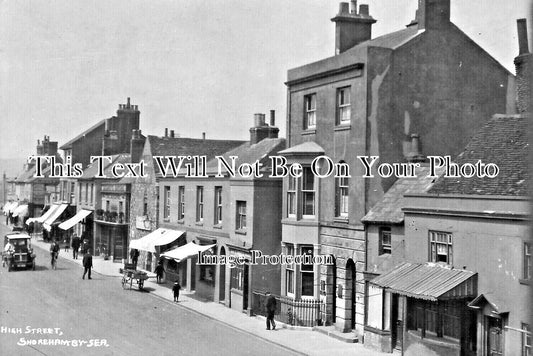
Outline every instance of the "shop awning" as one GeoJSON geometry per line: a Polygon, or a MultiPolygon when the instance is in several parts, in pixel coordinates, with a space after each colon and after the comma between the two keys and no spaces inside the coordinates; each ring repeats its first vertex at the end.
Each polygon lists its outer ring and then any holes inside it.
{"type": "Polygon", "coordinates": [[[9,202],[4,205],[3,211],[5,215],[9,214],[11,212],[12,214],[17,207],[18,205],[18,202],[9,202]]]}
{"type": "Polygon", "coordinates": [[[160,228],[139,239],[130,241],[129,249],[135,249],[142,250],[154,253],[156,251],[155,247],[158,246],[170,244],[184,234],[184,231],[173,230],[171,229],[160,228]]]}
{"type": "Polygon", "coordinates": [[[35,218],[31,218],[26,221],[27,226],[28,225],[33,222],[37,222],[42,223],[49,217],[58,209],[60,205],[58,204],[54,204],[50,206],[50,207],[44,214],[39,217],[35,218]]]}
{"type": "Polygon", "coordinates": [[[217,245],[216,244],[208,245],[199,245],[192,242],[187,243],[187,244],[172,250],[166,252],[161,255],[163,257],[177,260],[178,262],[187,258],[195,256],[200,252],[203,252],[217,245]]]}
{"type": "Polygon", "coordinates": [[[68,206],[70,204],[61,204],[43,223],[43,227],[48,231],[52,230],[51,229],[51,226],[60,216],[65,210],[68,206]]]}
{"type": "Polygon", "coordinates": [[[63,230],[67,230],[71,228],[85,218],[91,214],[93,212],[90,210],[83,209],[76,213],[77,214],[71,218],[61,223],[58,227],[63,230]]]}
{"type": "Polygon", "coordinates": [[[476,295],[477,284],[476,273],[469,271],[433,263],[422,264],[412,263],[403,263],[390,272],[381,275],[370,281],[370,283],[388,290],[393,293],[415,298],[434,301],[445,299],[472,297],[476,295]]]}
{"type": "Polygon", "coordinates": [[[12,215],[14,217],[18,217],[23,218],[29,216],[29,208],[27,204],[22,204],[24,205],[20,205],[15,208],[12,215]]]}

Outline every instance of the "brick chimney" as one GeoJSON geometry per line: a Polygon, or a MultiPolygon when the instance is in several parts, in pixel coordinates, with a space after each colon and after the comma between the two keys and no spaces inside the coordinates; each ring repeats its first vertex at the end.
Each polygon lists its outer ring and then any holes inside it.
{"type": "Polygon", "coordinates": [[[415,18],[408,26],[418,25],[418,29],[440,29],[450,24],[450,0],[418,0],[418,10],[416,11],[415,18]]]}
{"type": "Polygon", "coordinates": [[[420,139],[418,134],[414,133],[412,134],[411,135],[411,149],[406,158],[408,162],[414,162],[412,163],[420,162],[424,162],[426,158],[426,157],[421,154],[420,145],[420,139]]]}
{"type": "Polygon", "coordinates": [[[271,126],[267,125],[265,121],[265,114],[259,113],[254,114],[254,127],[249,129],[250,133],[250,143],[255,144],[266,138],[278,138],[279,128],[272,125],[275,124],[275,111],[271,109],[270,114],[270,118],[271,126]]]}
{"type": "Polygon", "coordinates": [[[516,96],[517,108],[519,113],[529,112],[530,110],[529,106],[531,99],[531,93],[530,82],[532,66],[532,59],[533,55],[529,52],[528,38],[527,33],[527,23],[525,18],[517,20],[517,24],[519,47],[519,55],[514,60],[516,72],[516,85],[517,91],[516,96]]]}
{"type": "Polygon", "coordinates": [[[344,52],[360,43],[371,39],[371,28],[373,23],[378,22],[369,15],[369,9],[368,5],[360,5],[359,9],[359,13],[357,13],[357,0],[351,0],[351,10],[348,2],[341,2],[339,6],[339,13],[333,18],[330,20],[336,23],[335,36],[335,53],[336,55],[344,52]]]}
{"type": "Polygon", "coordinates": [[[141,130],[132,130],[132,134],[130,144],[131,163],[137,163],[141,160],[144,147],[144,145],[146,138],[142,136],[141,130]]]}

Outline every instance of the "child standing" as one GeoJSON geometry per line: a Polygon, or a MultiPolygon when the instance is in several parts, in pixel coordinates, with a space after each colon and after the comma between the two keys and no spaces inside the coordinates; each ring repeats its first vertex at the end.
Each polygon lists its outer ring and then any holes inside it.
{"type": "Polygon", "coordinates": [[[174,302],[178,302],[179,296],[179,294],[181,287],[177,279],[174,284],[172,289],[174,294],[174,302]]]}

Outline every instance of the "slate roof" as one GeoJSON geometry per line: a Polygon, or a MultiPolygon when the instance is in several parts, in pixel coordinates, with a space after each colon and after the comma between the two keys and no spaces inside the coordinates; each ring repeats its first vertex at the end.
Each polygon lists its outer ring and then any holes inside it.
{"type": "Polygon", "coordinates": [[[63,150],[71,148],[73,143],[75,142],[84,136],[97,128],[102,125],[105,125],[105,120],[107,119],[103,119],[97,122],[97,123],[81,133],[61,146],[60,147],[61,150],[63,150]]]}
{"type": "MultiPolygon", "coordinates": [[[[404,214],[402,210],[404,206],[404,195],[408,193],[425,193],[431,188],[437,179],[428,177],[430,170],[429,165],[416,168],[416,177],[410,178],[399,178],[384,195],[382,199],[375,205],[370,210],[361,220],[366,223],[384,223],[399,224],[404,222],[404,214]]],[[[440,169],[435,172],[440,175],[444,170],[440,169]]]]}
{"type": "Polygon", "coordinates": [[[161,137],[149,135],[147,139],[149,140],[151,149],[152,156],[156,156],[199,155],[203,155],[207,156],[207,160],[209,160],[242,144],[247,141],[231,140],[219,140],[186,138],[178,137],[174,138],[168,137],[161,137]]]}
{"type": "Polygon", "coordinates": [[[394,293],[420,299],[435,301],[446,297],[467,296],[474,296],[476,292],[473,278],[477,273],[462,269],[457,269],[432,263],[423,264],[404,262],[389,272],[381,275],[370,281],[370,283],[387,289],[394,293]]]}
{"type": "Polygon", "coordinates": [[[98,165],[96,161],[87,166],[87,168],[83,172],[83,176],[78,179],[114,179],[113,175],[111,170],[113,165],[119,163],[123,164],[131,162],[131,154],[119,154],[110,156],[112,157],[111,163],[107,160],[103,160],[104,168],[104,174],[107,178],[97,177],[96,176],[98,173],[98,165]]]}
{"type": "MultiPolygon", "coordinates": [[[[254,164],[253,163],[258,160],[263,164],[263,171],[270,167],[270,158],[268,157],[275,155],[285,148],[285,139],[281,138],[266,138],[255,144],[251,144],[247,142],[221,155],[224,157],[227,162],[231,164],[230,156],[236,156],[236,168],[239,164],[246,163],[254,164]]],[[[207,162],[206,169],[207,174],[218,173],[218,159],[214,159],[207,162]]]]}
{"type": "Polygon", "coordinates": [[[479,160],[485,163],[495,163],[499,168],[499,174],[494,178],[449,178],[441,176],[428,192],[435,194],[455,194],[523,196],[528,194],[529,175],[528,170],[528,161],[529,147],[527,134],[528,118],[518,115],[495,115],[474,136],[463,151],[454,161],[460,165],[469,162],[474,164],[479,160]]]}

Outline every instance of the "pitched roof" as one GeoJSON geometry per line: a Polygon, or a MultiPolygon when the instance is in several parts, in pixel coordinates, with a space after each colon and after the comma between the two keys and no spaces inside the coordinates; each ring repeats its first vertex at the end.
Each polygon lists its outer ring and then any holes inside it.
{"type": "Polygon", "coordinates": [[[279,152],[281,155],[302,154],[322,154],[325,152],[324,150],[320,145],[313,141],[309,141],[286,149],[279,152]]]}
{"type": "MultiPolygon", "coordinates": [[[[270,166],[270,161],[269,157],[276,154],[285,147],[285,139],[281,138],[266,138],[255,144],[251,144],[247,142],[221,155],[229,163],[231,163],[230,156],[237,156],[236,165],[244,163],[248,163],[252,164],[257,161],[263,164],[263,170],[270,166]]],[[[218,173],[218,160],[214,159],[207,162],[206,169],[207,173],[218,173]]]]}
{"type": "MultiPolygon", "coordinates": [[[[367,214],[363,217],[362,221],[368,223],[387,223],[398,224],[404,222],[404,212],[401,210],[404,205],[404,195],[408,193],[423,193],[432,187],[437,179],[428,177],[430,170],[430,166],[423,166],[416,169],[416,177],[408,178],[399,178],[384,195],[382,199],[377,204],[373,206],[367,214]]],[[[440,169],[435,172],[439,175],[444,171],[440,169]]]]}
{"type": "Polygon", "coordinates": [[[149,140],[151,149],[152,156],[162,156],[185,155],[203,155],[207,156],[207,160],[213,159],[215,155],[219,155],[236,147],[244,143],[246,141],[232,140],[222,140],[200,139],[176,137],[177,138],[165,137],[161,137],[149,135],[147,138],[149,140]]]}
{"type": "Polygon", "coordinates": [[[449,297],[455,297],[459,296],[463,297],[472,296],[476,294],[474,277],[477,273],[466,270],[453,268],[439,264],[431,263],[423,264],[404,262],[389,272],[381,275],[370,281],[370,283],[387,289],[394,293],[420,299],[435,301],[449,297]]]}
{"type": "Polygon", "coordinates": [[[71,148],[73,143],[77,141],[81,138],[102,125],[105,125],[105,120],[107,119],[102,119],[92,126],[78,135],[61,146],[59,148],[63,150],[71,148]]]}
{"type": "Polygon", "coordinates": [[[441,176],[427,193],[441,194],[501,195],[522,196],[528,195],[528,187],[529,175],[528,168],[529,146],[527,134],[528,118],[518,115],[495,115],[475,134],[464,150],[454,161],[461,166],[466,163],[474,164],[479,160],[486,164],[495,163],[499,168],[499,174],[494,178],[480,178],[476,177],[468,178],[449,178],[441,176]]]}
{"type": "Polygon", "coordinates": [[[112,155],[111,162],[107,160],[103,160],[104,167],[103,172],[106,178],[100,177],[96,177],[98,174],[98,162],[96,161],[87,166],[87,168],[83,171],[83,175],[78,179],[112,179],[118,177],[114,177],[111,170],[113,166],[119,163],[123,164],[127,163],[131,161],[131,154],[122,154],[112,155]]]}

